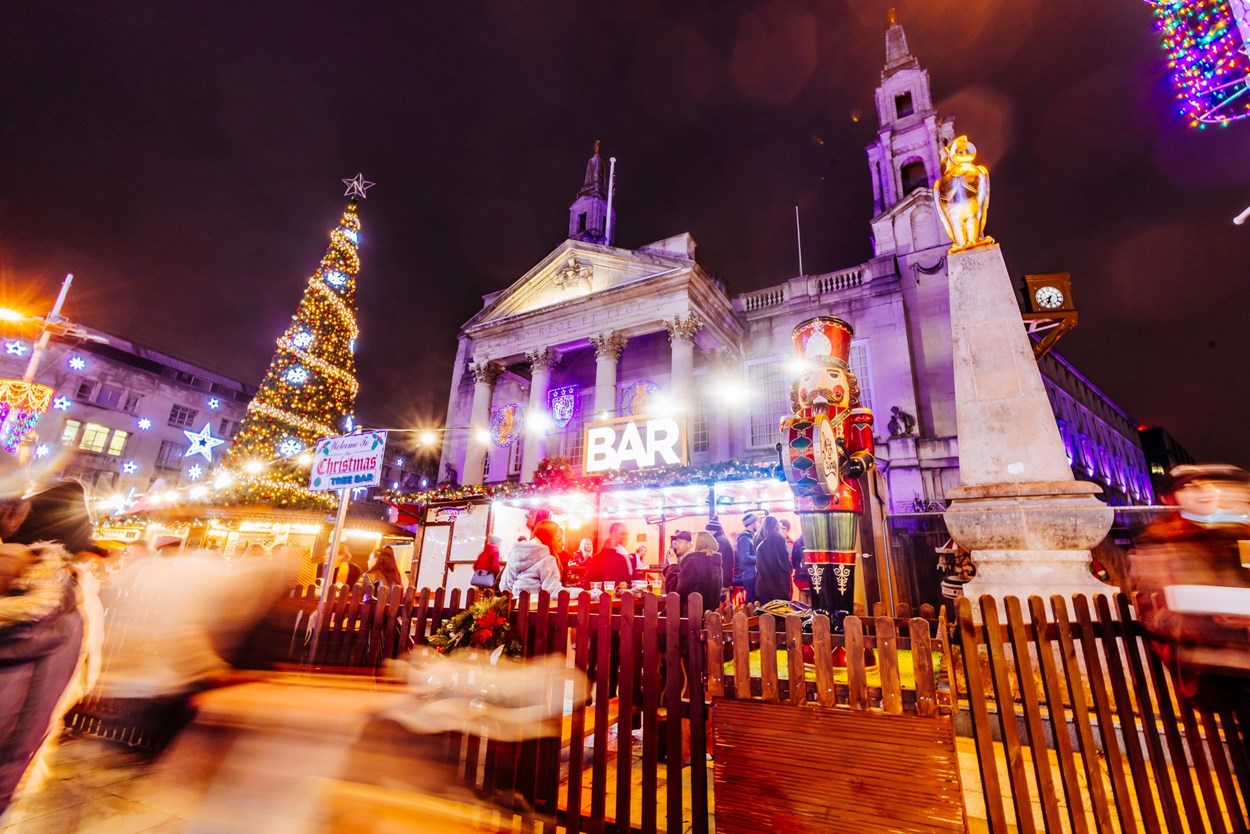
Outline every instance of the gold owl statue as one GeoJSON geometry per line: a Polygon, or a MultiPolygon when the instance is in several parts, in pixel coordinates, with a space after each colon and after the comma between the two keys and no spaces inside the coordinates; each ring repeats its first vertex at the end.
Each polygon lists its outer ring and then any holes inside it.
{"type": "Polygon", "coordinates": [[[990,195],[989,173],[987,167],[975,163],[976,147],[962,134],[942,150],[943,175],[934,183],[934,196],[938,211],[947,232],[952,240],[951,253],[995,243],[993,239],[984,234],[990,195]]]}

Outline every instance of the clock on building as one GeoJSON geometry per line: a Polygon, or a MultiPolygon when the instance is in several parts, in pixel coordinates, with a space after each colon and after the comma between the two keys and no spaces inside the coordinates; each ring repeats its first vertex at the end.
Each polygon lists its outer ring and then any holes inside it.
{"type": "Polygon", "coordinates": [[[1066,273],[1050,273],[1052,274],[1026,275],[1026,293],[1031,312],[1040,313],[1066,312],[1074,310],[1071,295],[1070,275],[1066,273]]]}

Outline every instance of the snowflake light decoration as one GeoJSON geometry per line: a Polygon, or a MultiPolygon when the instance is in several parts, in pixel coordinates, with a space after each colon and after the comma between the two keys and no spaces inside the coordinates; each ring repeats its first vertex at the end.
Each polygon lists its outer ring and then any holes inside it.
{"type": "Polygon", "coordinates": [[[208,407],[215,410],[220,407],[220,399],[216,397],[213,397],[208,400],[208,407]]]}
{"type": "Polygon", "coordinates": [[[354,339],[349,340],[349,352],[354,355],[356,351],[356,339],[352,338],[354,339]]]}
{"type": "Polygon", "coordinates": [[[342,272],[335,270],[330,270],[326,272],[324,277],[326,282],[337,288],[343,287],[347,281],[347,276],[342,272]]]}
{"type": "Polygon", "coordinates": [[[138,471],[138,464],[133,460],[129,460],[122,464],[122,472],[129,475],[134,474],[138,471]]]}
{"type": "Polygon", "coordinates": [[[285,376],[286,381],[295,384],[302,384],[308,381],[309,375],[307,369],[297,366],[288,370],[285,376]]]}
{"type": "Polygon", "coordinates": [[[6,354],[19,357],[24,356],[27,351],[27,347],[23,342],[17,341],[7,341],[5,344],[5,350],[6,354]]]}
{"type": "Polygon", "coordinates": [[[62,411],[68,411],[72,403],[71,399],[68,396],[62,395],[55,398],[53,402],[53,408],[62,411]]]}
{"type": "Polygon", "coordinates": [[[137,425],[139,429],[145,431],[150,429],[152,425],[152,420],[146,417],[138,418],[137,425]]]}
{"type": "Polygon", "coordinates": [[[293,457],[301,453],[304,449],[303,445],[297,438],[289,437],[284,439],[278,444],[277,451],[280,456],[285,457],[293,457]]]}
{"type": "Polygon", "coordinates": [[[312,345],[314,338],[310,331],[305,330],[297,333],[292,337],[292,342],[297,348],[306,349],[312,345]]]}
{"type": "Polygon", "coordinates": [[[212,459],[212,450],[218,446],[225,443],[224,439],[214,437],[211,432],[211,425],[207,421],[199,432],[195,432],[188,430],[183,430],[184,434],[190,442],[190,446],[184,454],[184,458],[199,455],[211,463],[212,459]]]}
{"type": "Polygon", "coordinates": [[[70,357],[67,361],[68,366],[73,370],[77,371],[81,371],[85,370],[87,366],[87,361],[81,356],[75,355],[70,357]]]}
{"type": "Polygon", "coordinates": [[[186,472],[188,479],[194,482],[200,479],[204,473],[203,467],[198,464],[193,464],[186,472]]]}
{"type": "Polygon", "coordinates": [[[354,430],[355,424],[353,415],[345,415],[343,422],[345,432],[351,432],[354,430]]]}
{"type": "Polygon", "coordinates": [[[344,235],[347,239],[353,243],[358,243],[358,235],[356,231],[351,229],[344,229],[344,235]]]}
{"type": "Polygon", "coordinates": [[[47,456],[50,452],[50,445],[47,443],[41,443],[36,446],[34,452],[35,458],[42,458],[47,456]]]}

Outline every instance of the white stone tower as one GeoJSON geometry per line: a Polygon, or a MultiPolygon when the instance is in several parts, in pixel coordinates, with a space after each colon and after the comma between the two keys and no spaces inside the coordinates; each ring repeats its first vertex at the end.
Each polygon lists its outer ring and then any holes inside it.
{"type": "Polygon", "coordinates": [[[583,184],[570,208],[569,230],[568,239],[580,240],[594,243],[602,243],[606,242],[607,193],[606,176],[599,152],[600,144],[596,139],[592,156],[588,161],[583,184]]]}
{"type": "Polygon", "coordinates": [[[910,52],[904,30],[891,9],[885,40],[886,61],[875,96],[879,127],[877,140],[867,147],[874,194],[873,242],[875,255],[904,254],[950,243],[932,208],[932,185],[941,174],[940,148],[954,138],[954,118],[939,116],[932,103],[929,76],[910,52]]]}

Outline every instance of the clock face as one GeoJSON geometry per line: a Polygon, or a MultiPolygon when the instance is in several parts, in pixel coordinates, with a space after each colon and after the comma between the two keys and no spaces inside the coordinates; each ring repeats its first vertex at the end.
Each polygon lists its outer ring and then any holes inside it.
{"type": "Polygon", "coordinates": [[[1038,307],[1049,310],[1058,308],[1064,304],[1064,295],[1058,288],[1051,286],[1044,286],[1037,290],[1034,297],[1038,307]]]}

